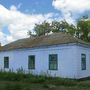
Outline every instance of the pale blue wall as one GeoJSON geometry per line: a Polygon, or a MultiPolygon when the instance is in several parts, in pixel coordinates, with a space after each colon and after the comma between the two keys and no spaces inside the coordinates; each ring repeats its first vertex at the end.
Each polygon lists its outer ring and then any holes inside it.
{"type": "Polygon", "coordinates": [[[66,46],[60,45],[62,46],[49,47],[45,48],[31,49],[14,50],[12,51],[0,52],[0,68],[3,68],[4,64],[4,56],[9,56],[10,62],[10,69],[13,69],[14,71],[18,69],[19,68],[23,67],[23,68],[27,73],[28,71],[28,56],[31,55],[35,55],[36,57],[35,67],[36,69],[32,71],[35,74],[40,74],[47,73],[47,72],[52,76],[57,76],[67,78],[79,78],[90,75],[90,70],[89,72],[90,65],[90,61],[88,60],[90,60],[89,56],[90,54],[90,50],[86,49],[85,49],[82,47],[81,47],[74,45],[64,45],[66,46]],[[57,71],[51,70],[53,71],[49,70],[48,69],[48,62],[49,64],[48,60],[49,54],[58,54],[58,69],[57,71]],[[81,53],[83,53],[87,54],[87,59],[88,67],[87,65],[88,70],[87,71],[83,71],[82,73],[81,69],[81,53]]]}

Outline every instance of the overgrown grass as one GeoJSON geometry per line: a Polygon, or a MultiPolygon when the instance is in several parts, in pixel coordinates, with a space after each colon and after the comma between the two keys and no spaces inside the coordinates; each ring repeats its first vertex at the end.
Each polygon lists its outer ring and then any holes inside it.
{"type": "Polygon", "coordinates": [[[0,90],[61,90],[59,89],[64,90],[90,90],[90,80],[82,80],[84,81],[80,80],[73,80],[60,78],[56,78],[43,76],[39,76],[37,75],[35,76],[31,74],[18,73],[10,72],[0,72],[0,90]]]}

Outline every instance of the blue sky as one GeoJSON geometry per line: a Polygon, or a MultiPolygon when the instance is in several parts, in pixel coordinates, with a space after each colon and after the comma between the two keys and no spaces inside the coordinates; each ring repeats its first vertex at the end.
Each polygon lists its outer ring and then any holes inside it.
{"type": "Polygon", "coordinates": [[[19,4],[21,5],[19,9],[21,11],[25,13],[27,10],[29,14],[30,13],[43,13],[54,12],[56,12],[54,13],[59,12],[55,9],[54,8],[52,5],[52,1],[54,0],[0,0],[0,4],[4,5],[5,7],[9,9],[11,5],[15,5],[17,8],[19,4]]]}
{"type": "Polygon", "coordinates": [[[90,16],[90,0],[0,0],[0,41],[3,45],[15,40],[28,37],[27,34],[28,30],[31,30],[33,33],[34,26],[36,23],[40,23],[46,20],[49,22],[55,20],[59,21],[65,19],[68,23],[72,24],[71,23],[75,24],[76,20],[81,17],[81,16],[86,15],[90,16]]]}

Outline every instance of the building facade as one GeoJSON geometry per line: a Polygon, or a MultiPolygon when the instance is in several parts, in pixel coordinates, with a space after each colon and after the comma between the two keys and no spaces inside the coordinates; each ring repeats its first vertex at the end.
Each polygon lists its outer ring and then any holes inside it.
{"type": "MultiPolygon", "coordinates": [[[[18,48],[14,48],[9,48],[11,44],[11,47],[12,47],[13,44],[14,46],[17,41],[16,42],[9,44],[9,46],[3,46],[0,52],[0,69],[3,69],[7,71],[12,70],[15,72],[16,72],[20,69],[21,69],[22,67],[26,74],[27,73],[31,73],[37,75],[44,75],[56,77],[70,78],[77,79],[86,77],[90,76],[90,49],[89,44],[80,43],[73,42],[72,44],[71,42],[67,43],[51,45],[48,45],[29,48],[28,46],[28,48],[22,45],[23,48],[20,48],[21,46],[18,48]]],[[[21,41],[20,39],[19,43],[21,41]]],[[[35,42],[35,39],[34,40],[35,42]]]]}

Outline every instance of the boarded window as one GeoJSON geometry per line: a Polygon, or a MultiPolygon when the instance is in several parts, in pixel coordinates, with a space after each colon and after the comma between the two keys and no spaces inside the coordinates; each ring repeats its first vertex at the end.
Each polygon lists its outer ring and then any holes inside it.
{"type": "Polygon", "coordinates": [[[35,69],[35,57],[36,56],[32,55],[28,57],[28,69],[35,69]]]}
{"type": "Polygon", "coordinates": [[[50,54],[49,57],[49,70],[57,70],[58,68],[58,59],[57,61],[58,57],[57,59],[57,54],[50,54]]]}
{"type": "Polygon", "coordinates": [[[81,68],[82,70],[86,70],[86,54],[81,54],[81,68]]]}
{"type": "Polygon", "coordinates": [[[4,68],[9,68],[9,57],[4,57],[4,68]]]}

